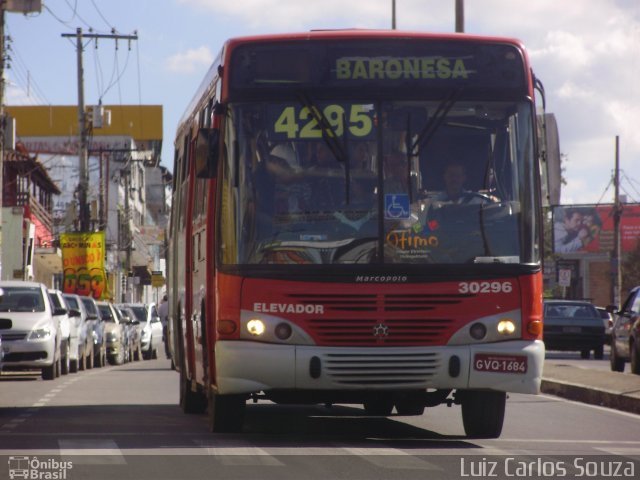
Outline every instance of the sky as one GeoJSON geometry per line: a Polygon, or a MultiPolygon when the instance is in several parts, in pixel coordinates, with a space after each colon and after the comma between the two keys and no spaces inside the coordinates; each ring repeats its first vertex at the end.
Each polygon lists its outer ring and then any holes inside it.
{"type": "MultiPolygon", "coordinates": [[[[163,139],[162,164],[172,170],[174,133],[179,120],[222,44],[230,37],[266,33],[345,28],[391,28],[392,0],[44,0],[41,14],[5,14],[5,34],[10,37],[10,67],[6,73],[5,105],[76,105],[78,96],[75,39],[63,38],[62,33],[75,33],[77,28],[98,33],[138,34],[138,39],[129,45],[124,41],[101,40],[84,48],[85,104],[163,104],[163,139]]],[[[640,116],[640,0],[465,0],[465,33],[519,38],[526,45],[535,74],[545,85],[547,111],[556,114],[566,184],[562,188],[561,204],[613,202],[612,180],[615,162],[615,137],[620,136],[621,193],[631,202],[640,202],[640,116]]],[[[398,30],[449,32],[455,31],[455,0],[396,0],[396,26],[398,30]]]]}

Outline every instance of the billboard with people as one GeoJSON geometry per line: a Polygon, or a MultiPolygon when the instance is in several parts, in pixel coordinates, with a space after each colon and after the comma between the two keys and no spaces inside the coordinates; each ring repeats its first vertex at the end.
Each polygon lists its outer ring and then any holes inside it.
{"type": "MultiPolygon", "coordinates": [[[[571,205],[557,206],[553,208],[553,237],[554,253],[558,254],[571,253],[599,253],[612,251],[614,247],[614,209],[612,204],[605,205],[571,205]]],[[[640,204],[623,204],[620,222],[620,236],[622,252],[630,252],[636,248],[640,239],[640,204]]]]}

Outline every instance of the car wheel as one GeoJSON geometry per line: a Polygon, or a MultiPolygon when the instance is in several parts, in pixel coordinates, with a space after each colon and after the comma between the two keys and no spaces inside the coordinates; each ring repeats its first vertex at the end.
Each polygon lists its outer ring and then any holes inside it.
{"type": "Polygon", "coordinates": [[[94,347],[92,342],[90,354],[85,358],[85,365],[86,369],[92,369],[94,365],[94,347]]]}
{"type": "Polygon", "coordinates": [[[602,360],[604,355],[604,348],[602,344],[594,349],[594,358],[598,360],[602,360]]]}
{"type": "Polygon", "coordinates": [[[70,370],[70,348],[69,339],[67,339],[62,347],[60,363],[60,373],[64,375],[68,374],[70,370]]]}
{"type": "Polygon", "coordinates": [[[77,366],[79,371],[84,371],[86,368],[86,355],[83,348],[82,353],[79,353],[77,366]]]}
{"type": "Polygon", "coordinates": [[[581,358],[584,359],[589,359],[590,357],[590,351],[588,350],[582,350],[581,353],[581,358]]]}
{"type": "Polygon", "coordinates": [[[633,374],[640,375],[640,350],[638,349],[635,341],[632,341],[630,348],[630,355],[631,371],[633,374]]]}
{"type": "Polygon", "coordinates": [[[610,357],[610,366],[612,371],[619,372],[623,372],[625,365],[625,360],[619,357],[615,346],[615,342],[612,340],[611,346],[610,357]]]}
{"type": "Polygon", "coordinates": [[[42,368],[42,376],[43,380],[54,380],[56,377],[55,373],[56,367],[56,361],[49,366],[45,367],[42,368]]]}
{"type": "Polygon", "coordinates": [[[462,415],[464,430],[468,437],[475,438],[498,438],[502,430],[504,418],[506,402],[506,392],[484,391],[462,391],[461,399],[462,415]]]}

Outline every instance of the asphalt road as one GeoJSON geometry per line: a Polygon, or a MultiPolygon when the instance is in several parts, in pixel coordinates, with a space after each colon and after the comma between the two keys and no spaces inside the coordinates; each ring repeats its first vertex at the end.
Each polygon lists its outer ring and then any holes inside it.
{"type": "MultiPolygon", "coordinates": [[[[357,406],[310,406],[298,407],[274,405],[267,402],[248,405],[245,429],[241,434],[210,434],[203,415],[184,415],[178,406],[178,377],[165,359],[139,362],[82,372],[47,382],[36,376],[4,374],[0,377],[0,479],[7,478],[29,462],[40,478],[89,479],[324,479],[425,479],[481,477],[486,478],[585,478],[604,469],[619,469],[617,478],[638,478],[640,470],[640,416],[547,396],[510,395],[502,437],[492,440],[470,440],[464,437],[459,407],[438,406],[417,417],[369,417],[357,406]]],[[[599,361],[575,359],[595,366],[599,361]]]]}

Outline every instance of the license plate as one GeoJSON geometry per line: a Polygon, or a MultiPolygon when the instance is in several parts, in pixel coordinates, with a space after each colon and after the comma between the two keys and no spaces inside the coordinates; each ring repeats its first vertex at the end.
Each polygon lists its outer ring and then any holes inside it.
{"type": "Polygon", "coordinates": [[[518,355],[483,354],[477,353],[474,358],[474,368],[476,371],[489,372],[508,373],[523,374],[527,372],[527,357],[518,355]]]}
{"type": "Polygon", "coordinates": [[[566,333],[581,333],[582,330],[581,327],[573,326],[567,326],[563,327],[563,332],[566,333]]]}

